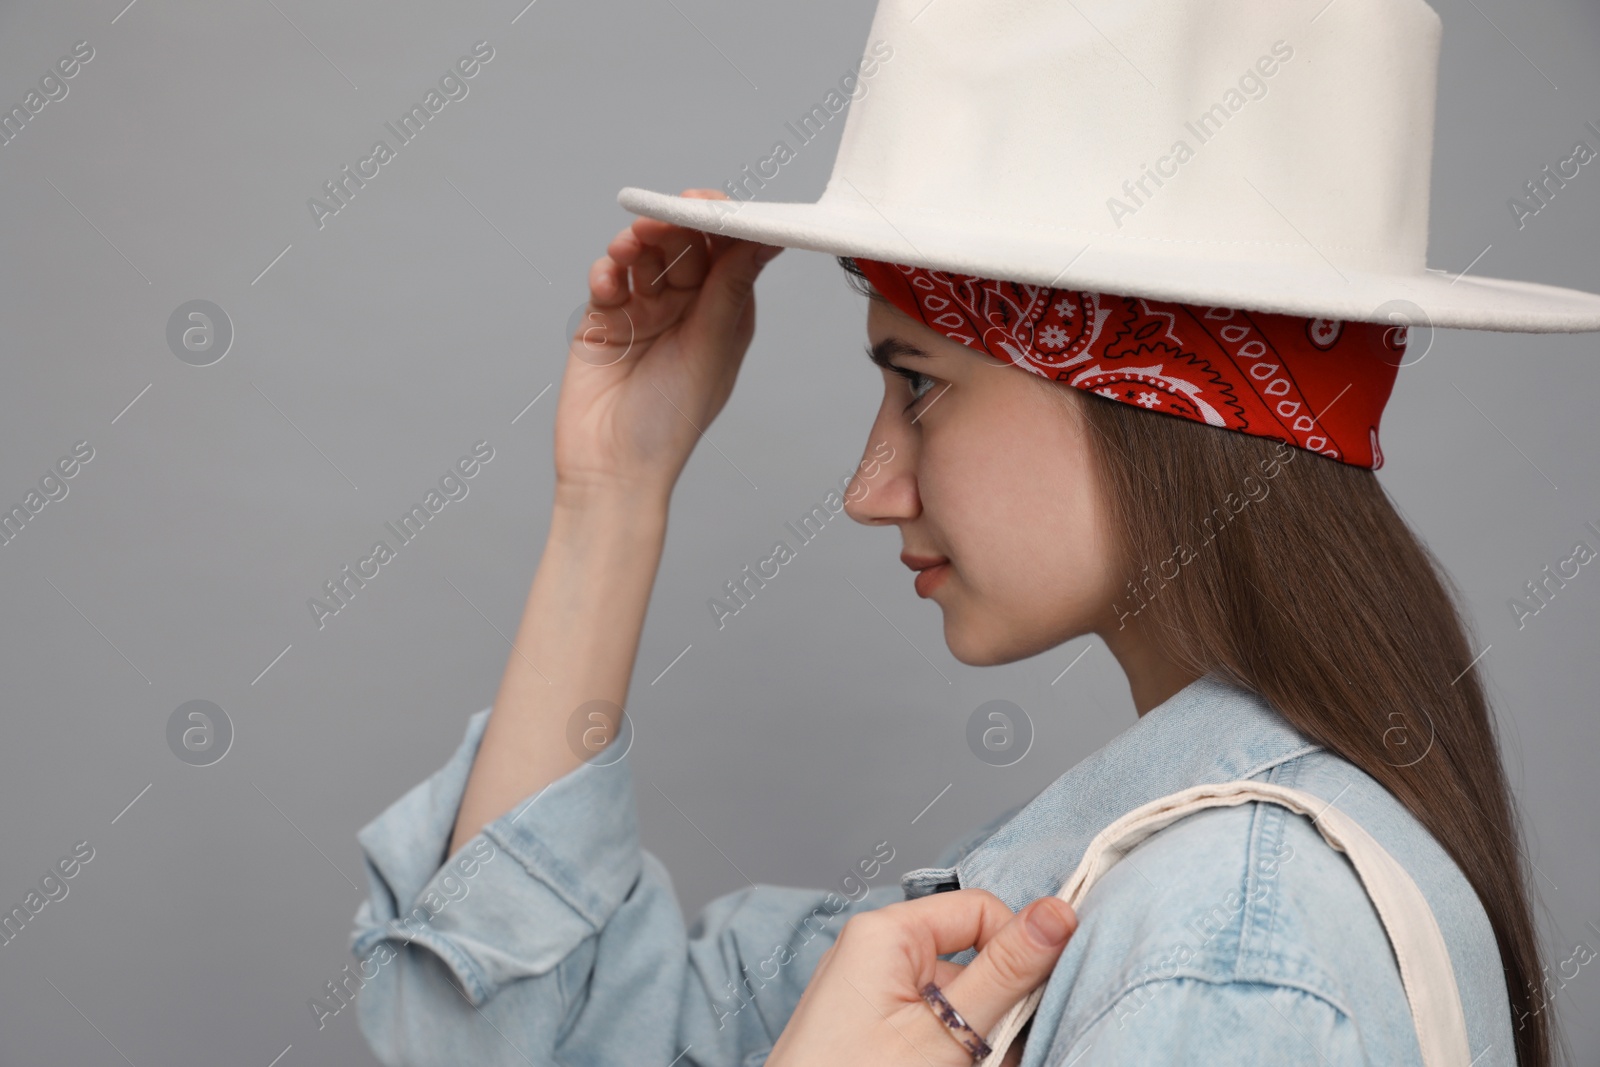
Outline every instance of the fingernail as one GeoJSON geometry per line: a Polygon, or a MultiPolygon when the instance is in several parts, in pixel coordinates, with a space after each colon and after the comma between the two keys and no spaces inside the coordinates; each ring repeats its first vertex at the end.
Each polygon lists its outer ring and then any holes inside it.
{"type": "Polygon", "coordinates": [[[1069,926],[1066,919],[1058,908],[1041,903],[1030,908],[1025,922],[1030,933],[1041,946],[1053,949],[1065,943],[1069,935],[1069,926]]]}
{"type": "Polygon", "coordinates": [[[764,265],[783,251],[783,246],[764,246],[756,252],[754,257],[757,265],[764,265]]]}

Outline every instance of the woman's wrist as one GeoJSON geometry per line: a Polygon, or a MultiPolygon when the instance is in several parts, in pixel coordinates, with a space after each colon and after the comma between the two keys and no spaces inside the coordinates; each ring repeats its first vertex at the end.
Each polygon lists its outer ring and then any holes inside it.
{"type": "Polygon", "coordinates": [[[558,476],[554,493],[553,522],[557,520],[583,522],[587,516],[602,518],[635,516],[647,525],[653,520],[664,526],[673,487],[673,482],[658,478],[639,479],[635,481],[565,478],[558,476]]]}
{"type": "Polygon", "coordinates": [[[564,490],[558,486],[539,570],[553,569],[570,578],[580,578],[592,590],[595,582],[608,587],[612,594],[622,593],[627,601],[638,599],[641,619],[665,542],[670,490],[613,487],[564,490]]]}

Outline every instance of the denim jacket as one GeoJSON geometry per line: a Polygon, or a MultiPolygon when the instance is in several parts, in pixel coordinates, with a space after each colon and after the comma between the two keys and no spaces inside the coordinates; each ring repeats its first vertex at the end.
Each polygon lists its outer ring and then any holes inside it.
{"type": "MultiPolygon", "coordinates": [[[[1350,813],[1407,869],[1431,905],[1449,949],[1476,1067],[1515,1067],[1512,1024],[1497,947],[1486,913],[1458,867],[1414,817],[1369,775],[1305,739],[1259,697],[1208,674],[1172,695],[1022,806],[893,885],[874,886],[855,899],[819,889],[756,886],[718,897],[686,925],[664,865],[639,845],[629,760],[582,765],[490,824],[447,864],[444,860],[461,794],[489,712],[476,713],[451,761],[359,831],[371,892],[357,912],[351,946],[358,959],[328,1011],[355,1001],[361,1028],[378,1058],[388,1065],[750,1067],[766,1060],[820,957],[852,914],[945,889],[982,886],[1014,909],[1061,888],[1095,832],[1139,804],[1191,785],[1249,778],[1308,790],[1350,813]]],[[[1254,802],[1191,814],[1140,843],[1080,902],[1078,928],[1061,956],[1027,1032],[1021,1067],[1116,1065],[1416,1065],[1420,1055],[1393,950],[1355,871],[1306,818],[1273,804],[1254,802]]]]}

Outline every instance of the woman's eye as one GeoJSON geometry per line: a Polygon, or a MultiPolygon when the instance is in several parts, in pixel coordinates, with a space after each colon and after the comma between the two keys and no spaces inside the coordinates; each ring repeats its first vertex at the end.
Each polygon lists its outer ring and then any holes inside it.
{"type": "Polygon", "coordinates": [[[906,406],[906,411],[914,406],[928,391],[934,385],[934,380],[915,371],[897,366],[890,366],[892,371],[909,382],[913,400],[906,406]]]}

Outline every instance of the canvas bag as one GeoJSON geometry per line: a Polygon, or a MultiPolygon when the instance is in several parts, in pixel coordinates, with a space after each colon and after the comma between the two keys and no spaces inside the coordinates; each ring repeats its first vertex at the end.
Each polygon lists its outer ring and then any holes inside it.
{"type": "MultiPolygon", "coordinates": [[[[1463,1011],[1446,943],[1426,899],[1400,864],[1349,815],[1315,794],[1270,783],[1243,781],[1193,786],[1139,806],[1105,827],[1091,840],[1078,867],[1056,895],[1075,908],[1103,875],[1147,836],[1189,814],[1209,807],[1233,806],[1252,801],[1269,801],[1308,816],[1330,845],[1348,856],[1381,919],[1394,950],[1413,1019],[1425,1067],[1468,1067],[1470,1056],[1463,1011]]],[[[993,1052],[982,1061],[982,1067],[999,1067],[1007,1049],[1038,1006],[1045,987],[1041,986],[1014,1006],[986,1038],[993,1052]]]]}

